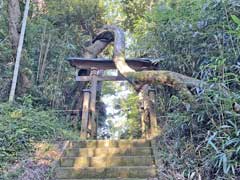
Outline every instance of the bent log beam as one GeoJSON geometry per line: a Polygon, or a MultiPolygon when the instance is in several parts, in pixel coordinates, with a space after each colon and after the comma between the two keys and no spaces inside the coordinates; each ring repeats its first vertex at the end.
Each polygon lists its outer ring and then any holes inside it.
{"type": "Polygon", "coordinates": [[[125,57],[125,40],[124,31],[120,28],[116,26],[105,26],[102,28],[106,31],[109,31],[113,33],[114,33],[114,47],[113,60],[115,64],[115,65],[121,74],[134,86],[137,91],[139,91],[143,84],[162,84],[173,87],[174,88],[180,91],[189,98],[193,99],[192,98],[192,94],[187,88],[200,87],[206,84],[204,82],[200,80],[183,75],[175,72],[158,70],[159,71],[145,71],[137,72],[127,64],[125,57]],[[141,84],[140,86],[138,85],[141,84]]]}

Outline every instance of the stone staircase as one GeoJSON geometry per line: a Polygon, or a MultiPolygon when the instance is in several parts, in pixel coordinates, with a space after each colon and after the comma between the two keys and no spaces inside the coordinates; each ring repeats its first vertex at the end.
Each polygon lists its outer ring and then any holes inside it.
{"type": "Polygon", "coordinates": [[[151,141],[143,139],[136,140],[92,140],[86,141],[70,142],[68,147],[65,151],[59,163],[59,167],[56,168],[55,174],[56,180],[75,180],[79,179],[86,180],[102,180],[104,179],[109,180],[113,179],[136,180],[145,180],[156,177],[156,169],[154,161],[152,154],[151,141]]]}

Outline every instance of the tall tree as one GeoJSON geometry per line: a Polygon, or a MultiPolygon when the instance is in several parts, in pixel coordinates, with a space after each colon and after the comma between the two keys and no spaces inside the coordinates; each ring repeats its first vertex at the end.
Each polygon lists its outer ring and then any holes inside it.
{"type": "Polygon", "coordinates": [[[21,16],[20,5],[19,0],[9,0],[8,7],[8,14],[9,34],[12,46],[15,51],[16,51],[18,44],[20,33],[20,22],[21,16]]]}
{"type": "Polygon", "coordinates": [[[30,0],[27,0],[26,3],[23,19],[22,24],[21,33],[19,38],[19,42],[17,50],[17,54],[15,64],[13,76],[12,82],[11,89],[9,97],[9,101],[12,102],[14,99],[16,87],[19,71],[21,55],[22,51],[23,44],[24,38],[26,27],[27,20],[29,8],[30,2],[30,0]]]}

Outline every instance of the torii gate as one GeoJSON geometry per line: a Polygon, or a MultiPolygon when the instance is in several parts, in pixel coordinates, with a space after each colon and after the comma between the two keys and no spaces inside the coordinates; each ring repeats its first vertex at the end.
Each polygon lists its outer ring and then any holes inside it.
{"type": "MultiPolygon", "coordinates": [[[[96,103],[97,85],[99,81],[122,81],[127,80],[119,74],[119,72],[117,76],[103,76],[100,72],[105,70],[116,69],[115,65],[112,60],[107,59],[93,58],[84,58],[72,57],[67,59],[72,66],[79,70],[90,70],[90,76],[80,76],[76,72],[76,81],[86,82],[90,82],[90,89],[83,89],[83,100],[81,126],[81,131],[80,135],[83,140],[89,137],[93,138],[97,138],[97,133],[96,110],[96,103]]],[[[155,102],[155,91],[151,89],[150,90],[148,85],[145,85],[139,93],[141,101],[141,123],[142,137],[149,138],[156,135],[157,129],[157,120],[155,102]]],[[[129,66],[137,71],[147,70],[151,70],[156,69],[156,66],[151,63],[150,59],[144,58],[137,58],[133,59],[126,59],[126,61],[129,66]]]]}

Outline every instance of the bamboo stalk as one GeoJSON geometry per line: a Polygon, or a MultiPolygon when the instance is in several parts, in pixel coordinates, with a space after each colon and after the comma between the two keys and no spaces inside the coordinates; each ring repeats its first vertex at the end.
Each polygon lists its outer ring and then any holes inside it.
{"type": "Polygon", "coordinates": [[[41,37],[40,53],[39,55],[38,66],[36,81],[38,82],[39,78],[40,69],[42,64],[42,60],[43,50],[44,42],[46,31],[46,25],[45,25],[43,33],[41,37]]]}
{"type": "Polygon", "coordinates": [[[41,69],[39,77],[39,82],[41,83],[43,80],[46,67],[47,56],[49,51],[50,44],[51,40],[51,35],[50,33],[48,40],[47,45],[44,56],[41,69]]]}

